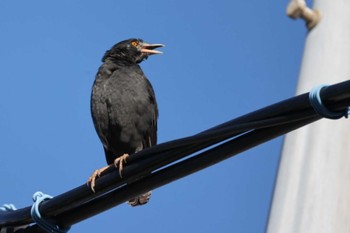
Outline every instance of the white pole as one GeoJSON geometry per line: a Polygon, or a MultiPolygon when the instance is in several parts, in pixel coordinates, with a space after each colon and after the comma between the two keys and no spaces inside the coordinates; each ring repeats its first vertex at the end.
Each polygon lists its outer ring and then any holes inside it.
{"type": "MultiPolygon", "coordinates": [[[[343,118],[337,121],[324,119],[287,135],[285,139],[267,229],[267,233],[345,233],[350,232],[350,119],[343,118]]],[[[311,30],[307,36],[297,91],[297,94],[307,92],[313,87],[319,84],[331,84],[345,80],[350,79],[350,0],[314,0],[314,8],[319,10],[322,16],[320,22],[311,30]]]]}

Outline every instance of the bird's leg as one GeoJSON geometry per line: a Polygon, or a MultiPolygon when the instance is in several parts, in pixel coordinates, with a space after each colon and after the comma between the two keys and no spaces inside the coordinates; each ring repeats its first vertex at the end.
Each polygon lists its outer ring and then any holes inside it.
{"type": "Polygon", "coordinates": [[[126,159],[130,156],[127,154],[123,154],[123,155],[114,160],[114,164],[116,168],[119,168],[119,172],[121,179],[122,177],[122,172],[124,164],[125,162],[126,164],[126,159]]]}
{"type": "Polygon", "coordinates": [[[97,177],[100,177],[103,172],[107,170],[110,166],[106,166],[104,167],[94,171],[93,173],[89,178],[87,182],[87,185],[90,186],[91,189],[94,193],[95,191],[95,189],[94,189],[96,182],[97,177]]]}

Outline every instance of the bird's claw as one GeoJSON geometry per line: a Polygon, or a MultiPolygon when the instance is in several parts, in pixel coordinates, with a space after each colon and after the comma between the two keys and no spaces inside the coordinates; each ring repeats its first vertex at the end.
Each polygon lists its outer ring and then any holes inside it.
{"type": "Polygon", "coordinates": [[[104,171],[108,169],[109,166],[107,166],[100,169],[96,170],[95,170],[91,176],[89,178],[87,182],[87,185],[90,186],[91,190],[95,193],[95,188],[94,190],[96,183],[96,179],[101,176],[101,175],[104,171]]]}
{"type": "Polygon", "coordinates": [[[128,162],[125,160],[130,156],[127,154],[125,154],[119,157],[114,160],[114,166],[117,168],[119,168],[119,174],[122,179],[122,172],[124,164],[124,163],[128,162]]]}
{"type": "MultiPolygon", "coordinates": [[[[100,169],[94,171],[93,173],[89,178],[87,182],[87,185],[90,186],[91,190],[95,193],[95,191],[96,179],[101,176],[102,173],[110,167],[111,166],[107,166],[100,169]]],[[[115,159],[114,163],[114,167],[119,168],[119,172],[121,179],[122,177],[122,172],[125,162],[126,164],[126,159],[130,156],[127,154],[125,154],[115,159]]]]}

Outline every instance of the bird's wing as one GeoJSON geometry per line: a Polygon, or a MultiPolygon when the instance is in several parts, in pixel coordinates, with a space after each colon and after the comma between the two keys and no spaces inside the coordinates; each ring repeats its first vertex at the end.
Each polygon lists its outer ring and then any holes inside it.
{"type": "Polygon", "coordinates": [[[97,74],[96,73],[96,78],[92,89],[90,106],[93,122],[98,135],[105,149],[109,147],[109,137],[110,139],[109,130],[109,121],[108,114],[109,108],[104,88],[105,84],[105,80],[109,78],[113,73],[114,67],[108,64],[103,64],[105,65],[101,66],[97,74]]]}

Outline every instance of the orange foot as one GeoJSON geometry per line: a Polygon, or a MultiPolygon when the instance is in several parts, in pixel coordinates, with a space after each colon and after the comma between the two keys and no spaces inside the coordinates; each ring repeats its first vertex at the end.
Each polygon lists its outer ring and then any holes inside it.
{"type": "Polygon", "coordinates": [[[117,168],[119,168],[119,174],[122,179],[122,172],[124,164],[128,161],[125,160],[130,156],[127,154],[125,154],[121,156],[116,159],[115,158],[114,165],[117,168]]]}
{"type": "MultiPolygon", "coordinates": [[[[109,168],[110,168],[109,164],[108,166],[102,168],[94,171],[94,172],[89,178],[87,182],[87,185],[90,186],[91,189],[94,193],[95,191],[96,179],[101,176],[101,174],[109,168]]],[[[122,173],[123,167],[126,162],[126,159],[130,156],[127,154],[125,154],[115,159],[114,163],[114,167],[119,168],[119,172],[121,179],[122,177],[122,173]]]]}
{"type": "Polygon", "coordinates": [[[91,189],[94,193],[95,191],[95,189],[94,188],[96,183],[96,179],[101,176],[102,173],[109,168],[109,166],[105,166],[107,167],[104,167],[100,169],[94,171],[93,173],[89,178],[87,182],[87,185],[90,186],[91,189]]]}

